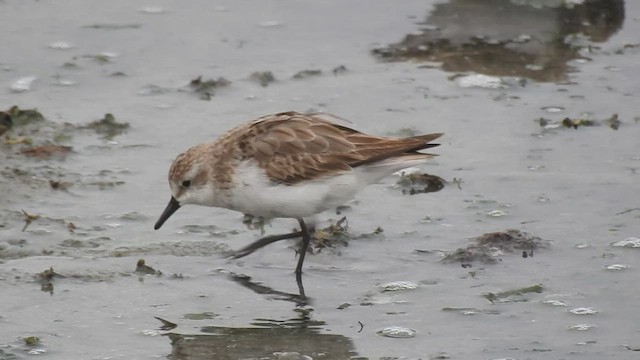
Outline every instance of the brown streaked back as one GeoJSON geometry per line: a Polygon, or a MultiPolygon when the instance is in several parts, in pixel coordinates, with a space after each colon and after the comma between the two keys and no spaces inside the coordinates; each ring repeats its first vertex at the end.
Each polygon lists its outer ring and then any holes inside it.
{"type": "MultiPolygon", "coordinates": [[[[443,135],[438,133],[401,138],[375,136],[362,133],[348,127],[330,122],[318,115],[293,112],[285,112],[263,117],[255,121],[236,128],[221,137],[217,142],[234,142],[237,146],[233,157],[242,160],[253,159],[265,170],[268,177],[276,182],[290,185],[303,181],[328,176],[360,166],[374,163],[390,158],[421,154],[417,151],[437,146],[430,142],[443,135]]],[[[427,157],[434,156],[430,154],[423,154],[427,157]]]]}

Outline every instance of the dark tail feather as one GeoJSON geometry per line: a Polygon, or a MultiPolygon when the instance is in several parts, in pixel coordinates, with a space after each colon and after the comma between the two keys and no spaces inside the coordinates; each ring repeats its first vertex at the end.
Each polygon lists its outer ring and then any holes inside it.
{"type": "MultiPolygon", "coordinates": [[[[441,133],[435,133],[433,134],[422,135],[405,138],[408,143],[414,143],[412,145],[382,154],[357,162],[350,164],[352,168],[381,161],[388,158],[411,154],[422,154],[417,151],[438,146],[441,144],[427,143],[438,138],[445,134],[441,133]]],[[[436,156],[433,154],[423,154],[426,155],[436,156]]]]}

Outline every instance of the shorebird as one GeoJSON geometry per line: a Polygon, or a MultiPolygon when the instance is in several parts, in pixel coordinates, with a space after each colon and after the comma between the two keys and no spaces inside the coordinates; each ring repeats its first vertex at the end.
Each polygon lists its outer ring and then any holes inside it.
{"type": "Polygon", "coordinates": [[[153,228],[159,229],[171,215],[183,205],[192,204],[225,208],[264,218],[296,218],[302,230],[289,234],[268,236],[258,240],[235,253],[234,257],[243,257],[264,246],[279,240],[297,237],[303,237],[295,274],[299,281],[311,234],[304,219],[327,210],[334,209],[350,199],[365,186],[377,182],[393,172],[423,163],[435,155],[418,151],[440,145],[431,143],[443,134],[437,133],[400,138],[369,135],[337,123],[328,114],[307,114],[296,112],[284,112],[262,117],[235,127],[212,142],[199,144],[178,155],[169,170],[170,201],[153,228]]]}

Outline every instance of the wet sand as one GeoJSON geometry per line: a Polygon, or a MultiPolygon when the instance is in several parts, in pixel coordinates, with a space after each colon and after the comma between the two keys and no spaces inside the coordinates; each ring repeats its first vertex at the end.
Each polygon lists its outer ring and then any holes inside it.
{"type": "MultiPolygon", "coordinates": [[[[205,359],[296,359],[303,355],[316,359],[441,359],[633,358],[640,347],[637,282],[640,211],[639,178],[640,158],[637,65],[640,60],[640,6],[634,2],[587,2],[572,9],[491,2],[480,8],[468,1],[342,2],[188,2],[160,1],[152,3],[70,1],[61,3],[1,0],[0,25],[3,52],[0,58],[0,98],[4,108],[35,109],[45,118],[28,124],[15,122],[0,138],[0,360],[40,356],[52,359],[205,359]],[[220,209],[184,207],[158,232],[152,226],[168,201],[167,170],[176,154],[197,143],[212,139],[239,123],[269,113],[287,110],[328,112],[352,121],[353,127],[372,134],[446,133],[436,151],[440,156],[421,170],[448,181],[441,191],[408,195],[393,176],[360,192],[342,213],[327,212],[318,217],[321,228],[348,217],[347,240],[323,247],[305,259],[304,289],[309,301],[302,301],[295,280],[295,242],[279,242],[237,261],[225,256],[262,236],[260,230],[245,227],[242,214],[220,209]],[[515,229],[550,242],[536,250],[488,246],[489,264],[473,258],[447,262],[444,256],[474,243],[476,236],[515,229]],[[227,86],[192,86],[200,75],[201,81],[227,79],[227,86]],[[159,273],[135,272],[139,258],[159,273]],[[56,147],[52,157],[36,158],[43,145],[56,147]],[[252,73],[270,71],[276,81],[262,81],[252,73]],[[157,317],[176,325],[165,329],[157,317]]],[[[297,222],[281,218],[264,225],[266,235],[289,232],[297,222]]]]}

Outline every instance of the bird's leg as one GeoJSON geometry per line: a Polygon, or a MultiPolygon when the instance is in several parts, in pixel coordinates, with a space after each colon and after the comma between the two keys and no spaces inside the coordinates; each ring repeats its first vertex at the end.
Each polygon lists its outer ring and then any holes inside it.
{"type": "Polygon", "coordinates": [[[300,301],[299,305],[307,305],[308,300],[306,296],[303,284],[302,279],[301,273],[296,273],[296,282],[298,287],[299,293],[300,301]]]}
{"type": "Polygon", "coordinates": [[[299,237],[303,235],[302,230],[297,232],[289,233],[290,234],[273,235],[264,237],[256,241],[233,253],[230,257],[237,258],[241,258],[248,255],[257,250],[265,246],[277,241],[287,239],[295,238],[299,237]]]}
{"type": "Polygon", "coordinates": [[[302,242],[299,254],[298,262],[295,273],[296,273],[296,278],[298,283],[301,284],[302,267],[304,260],[310,241],[311,236],[307,227],[307,226],[302,218],[299,218],[298,221],[300,225],[302,234],[302,242]]]}

